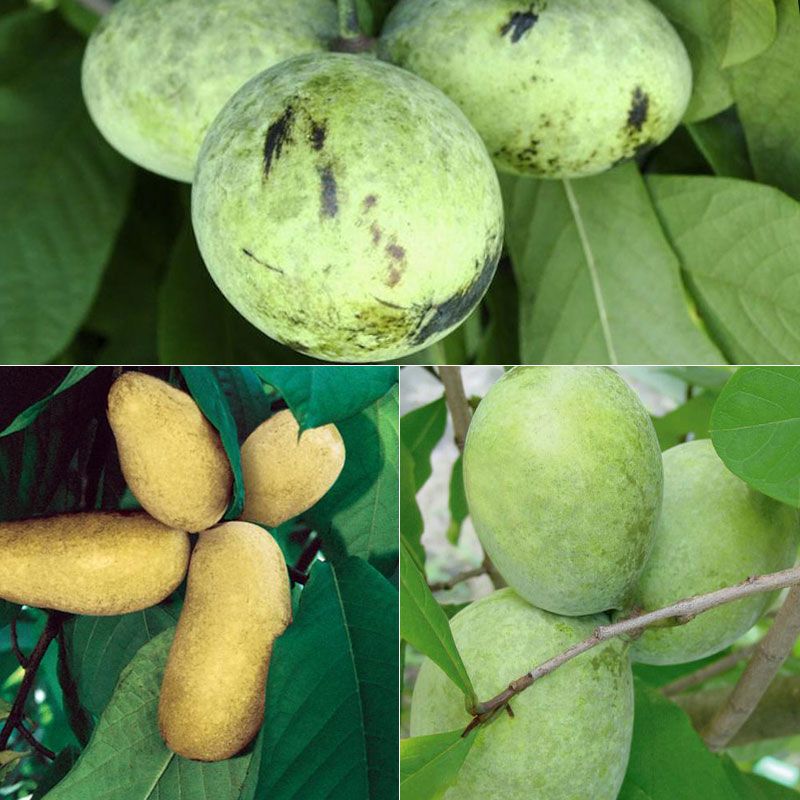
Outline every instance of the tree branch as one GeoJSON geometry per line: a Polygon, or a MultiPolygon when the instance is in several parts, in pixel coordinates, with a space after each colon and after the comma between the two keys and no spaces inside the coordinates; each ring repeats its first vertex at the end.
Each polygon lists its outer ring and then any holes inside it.
{"type": "Polygon", "coordinates": [[[18,640],[17,621],[17,614],[12,619],[10,623],[11,644],[13,653],[18,662],[23,668],[27,668],[28,660],[20,648],[18,640]]]}
{"type": "Polygon", "coordinates": [[[113,6],[109,0],[76,0],[77,3],[92,12],[100,16],[104,16],[110,12],[113,6]]]}
{"type": "Polygon", "coordinates": [[[460,583],[466,580],[486,574],[486,569],[484,565],[467,570],[451,578],[444,581],[436,582],[429,584],[429,587],[432,592],[450,590],[460,583]]]}
{"type": "Polygon", "coordinates": [[[465,730],[464,735],[475,727],[486,722],[507,705],[512,698],[539,680],[580,655],[611,639],[622,636],[637,637],[649,627],[669,627],[688,623],[698,615],[721,605],[757,594],[790,587],[800,584],[800,566],[764,575],[751,577],[739,584],[688,598],[654,611],[638,614],[616,622],[597,627],[591,636],[541,664],[511,683],[504,691],[487,701],[477,704],[471,711],[473,719],[465,730]]]}
{"type": "Polygon", "coordinates": [[[463,454],[468,429],[472,415],[472,410],[465,393],[461,373],[460,366],[438,366],[439,376],[444,386],[446,402],[453,422],[454,438],[459,451],[463,454]]]}
{"type": "Polygon", "coordinates": [[[40,755],[50,760],[55,760],[56,754],[37,740],[32,732],[29,731],[22,720],[16,725],[16,730],[29,745],[40,755]]]}
{"type": "Polygon", "coordinates": [[[689,689],[700,685],[709,679],[723,674],[751,656],[757,645],[750,645],[730,653],[717,660],[662,687],[661,692],[668,697],[673,697],[689,689]]]}
{"type": "Polygon", "coordinates": [[[770,629],[757,647],[743,674],[725,702],[711,720],[703,736],[711,751],[718,751],[726,747],[751,715],[792,650],[800,632],[800,587],[794,586],[787,596],[770,629]]]}

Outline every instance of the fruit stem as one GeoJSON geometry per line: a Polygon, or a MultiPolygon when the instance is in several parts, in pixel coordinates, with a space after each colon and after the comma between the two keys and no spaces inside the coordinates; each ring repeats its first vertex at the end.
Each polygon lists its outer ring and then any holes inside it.
{"type": "MultiPolygon", "coordinates": [[[[541,679],[578,656],[611,639],[624,636],[632,638],[638,637],[648,628],[661,625],[665,622],[677,625],[688,623],[698,615],[724,604],[757,594],[793,587],[800,585],[800,565],[789,569],[758,576],[752,576],[738,584],[688,598],[656,610],[644,613],[639,613],[606,625],[598,626],[588,638],[571,646],[561,653],[537,666],[510,684],[505,690],[489,700],[475,705],[471,711],[473,718],[463,735],[492,718],[498,710],[507,706],[511,699],[541,679]]],[[[793,620],[791,628],[781,625],[779,629],[784,632],[774,635],[782,648],[785,637],[797,639],[795,628],[800,631],[800,588],[790,593],[794,600],[785,615],[793,620]]],[[[765,652],[764,660],[774,665],[771,659],[778,647],[773,647],[765,652]]],[[[784,615],[780,614],[773,626],[773,631],[778,625],[778,619],[784,615]]]]}
{"type": "Polygon", "coordinates": [[[337,0],[339,24],[339,36],[330,43],[330,50],[335,52],[358,53],[373,51],[377,40],[364,34],[361,28],[358,16],[356,0],[337,0]]]}

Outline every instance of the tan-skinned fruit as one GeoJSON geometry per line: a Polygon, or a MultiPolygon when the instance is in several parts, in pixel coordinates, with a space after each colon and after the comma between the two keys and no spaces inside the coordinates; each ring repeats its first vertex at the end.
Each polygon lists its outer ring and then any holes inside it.
{"type": "Polygon", "coordinates": [[[345,445],[338,430],[333,423],[306,430],[300,435],[299,424],[290,410],[283,410],[271,417],[252,432],[241,447],[242,466],[245,488],[245,503],[242,518],[271,527],[275,527],[309,509],[332,487],[341,472],[345,462],[345,445]]]}
{"type": "Polygon", "coordinates": [[[291,599],[286,565],[277,542],[264,529],[246,522],[227,522],[201,534],[190,563],[186,596],[162,682],[158,717],[161,734],[168,747],[179,755],[200,761],[214,761],[230,758],[244,748],[258,732],[264,716],[265,688],[273,644],[291,621],[291,599]]]}
{"type": "Polygon", "coordinates": [[[0,575],[0,597],[15,603],[85,615],[118,615],[147,608],[165,599],[180,583],[186,574],[189,558],[189,536],[184,532],[164,525],[143,512],[86,512],[0,523],[0,552],[2,556],[0,575]]]}
{"type": "Polygon", "coordinates": [[[221,519],[229,503],[232,485],[232,472],[218,433],[205,417],[191,396],[161,380],[143,373],[126,372],[113,383],[108,396],[108,418],[115,437],[122,471],[128,485],[143,508],[159,521],[192,532],[206,530],[221,519]]]}

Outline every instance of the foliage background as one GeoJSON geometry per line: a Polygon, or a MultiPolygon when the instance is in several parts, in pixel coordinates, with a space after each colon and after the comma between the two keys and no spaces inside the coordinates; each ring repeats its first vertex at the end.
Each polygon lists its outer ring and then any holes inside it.
{"type": "MultiPolygon", "coordinates": [[[[502,177],[507,216],[507,252],[485,301],[464,326],[441,343],[409,359],[410,363],[790,363],[800,361],[800,204],[800,14],[795,0],[655,0],[682,36],[693,62],[695,89],[684,123],[667,142],[642,158],[593,178],[564,182],[502,177]]],[[[201,264],[188,219],[189,187],[145,173],[111,150],[91,124],[80,93],[80,62],[86,36],[96,19],[76,0],[1,0],[0,7],[0,250],[0,363],[309,363],[255,331],[220,295],[201,264]]],[[[364,29],[376,34],[393,0],[358,0],[364,29]]]]}
{"type": "MultiPolygon", "coordinates": [[[[48,651],[25,710],[39,740],[59,755],[52,766],[38,754],[0,764],[0,797],[60,800],[173,798],[184,797],[200,800],[252,800],[256,798],[392,798],[397,789],[397,656],[398,400],[396,367],[233,367],[156,367],[145,370],[188,389],[222,436],[238,482],[226,518],[236,518],[242,501],[238,448],[241,441],[275,410],[289,406],[305,428],[335,421],[346,443],[346,463],[340,478],[314,509],[272,531],[291,566],[322,548],[311,563],[307,584],[293,586],[294,623],[276,643],[269,676],[265,727],[253,745],[234,759],[207,765],[171,755],[161,740],[155,721],[160,677],[182,601],[183,586],[164,602],[144,611],[117,617],[71,617],[64,629],[64,637],[48,651]]],[[[105,411],[108,387],[121,368],[0,367],[0,521],[68,510],[134,508],[137,503],[123,482],[105,411]]],[[[19,687],[22,672],[12,651],[9,623],[16,614],[22,652],[30,652],[44,624],[46,613],[0,601],[0,726],[19,687]]],[[[27,750],[23,742],[11,741],[18,754],[27,750]]]]}
{"type": "MultiPolygon", "coordinates": [[[[621,800],[670,800],[675,797],[744,800],[792,798],[800,791],[800,716],[796,696],[783,692],[774,698],[784,719],[771,730],[769,714],[750,742],[726,750],[733,762],[710,754],[683,712],[657,690],[730,652],[724,653],[692,664],[663,667],[635,664],[637,703],[633,751],[621,800]]],[[[401,370],[401,526],[404,562],[420,559],[429,583],[444,582],[482,565],[484,555],[469,517],[461,481],[460,460],[440,381],[428,368],[406,367],[401,370]]],[[[796,443],[796,421],[800,416],[800,368],[745,368],[735,373],[726,367],[621,367],[619,372],[635,389],[650,412],[663,450],[687,438],[708,438],[714,404],[726,386],[724,409],[737,415],[731,425],[771,440],[785,452],[796,443]],[[770,420],[757,418],[768,402],[770,420]]],[[[468,603],[493,591],[492,579],[484,572],[434,595],[448,617],[468,603]]],[[[679,700],[691,714],[723,699],[713,692],[729,690],[742,674],[744,661],[721,675],[706,681],[679,700]]],[[[402,800],[422,800],[453,766],[428,765],[415,773],[413,762],[401,767],[402,800]]],[[[401,736],[407,737],[411,693],[423,655],[404,642],[401,736]]],[[[503,367],[466,367],[461,370],[467,395],[474,405],[502,375],[503,367]]],[[[797,506],[794,493],[800,470],[798,459],[783,458],[782,480],[769,492],[797,506]]],[[[767,617],[730,649],[740,649],[759,640],[772,623],[767,617]]],[[[778,677],[793,683],[800,672],[799,644],[778,677]]],[[[404,568],[402,586],[403,617],[412,594],[423,609],[426,590],[411,590],[404,568]]],[[[718,416],[722,403],[713,417],[717,448],[719,432],[729,424],[718,416]]],[[[759,465],[749,462],[742,476],[749,480],[761,471],[759,465]]],[[[426,755],[420,750],[419,763],[426,763],[426,755]]],[[[423,613],[431,621],[435,615],[428,610],[423,613]]]]}

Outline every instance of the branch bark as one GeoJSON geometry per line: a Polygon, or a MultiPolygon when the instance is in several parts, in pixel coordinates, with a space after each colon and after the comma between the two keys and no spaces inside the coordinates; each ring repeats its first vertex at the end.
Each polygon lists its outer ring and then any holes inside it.
{"type": "Polygon", "coordinates": [[[440,378],[444,387],[446,402],[453,422],[454,438],[459,451],[463,454],[467,433],[472,415],[472,410],[465,393],[460,366],[439,366],[438,369],[440,378]]]}
{"type": "Polygon", "coordinates": [[[109,0],[77,0],[78,4],[93,12],[100,16],[104,16],[110,12],[113,6],[109,0]]]}
{"type": "Polygon", "coordinates": [[[482,564],[481,566],[465,571],[447,580],[429,584],[429,587],[432,592],[450,590],[463,581],[486,574],[486,569],[482,564]]]}
{"type": "Polygon", "coordinates": [[[742,676],[726,700],[711,720],[703,736],[709,748],[716,752],[726,747],[752,714],[790,653],[800,634],[800,586],[794,586],[787,596],[770,630],[758,645],[742,676]]]}
{"type": "Polygon", "coordinates": [[[465,730],[464,735],[477,726],[488,721],[500,710],[506,707],[512,698],[539,680],[580,655],[611,639],[622,636],[637,637],[648,628],[676,626],[688,623],[698,615],[721,605],[757,594],[800,585],[800,566],[790,569],[763,575],[750,577],[739,584],[685,599],[653,611],[640,614],[596,628],[591,636],[541,664],[511,683],[504,691],[487,701],[479,703],[472,709],[473,719],[465,730]]]}

